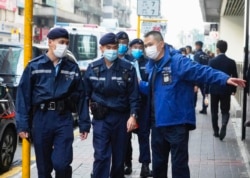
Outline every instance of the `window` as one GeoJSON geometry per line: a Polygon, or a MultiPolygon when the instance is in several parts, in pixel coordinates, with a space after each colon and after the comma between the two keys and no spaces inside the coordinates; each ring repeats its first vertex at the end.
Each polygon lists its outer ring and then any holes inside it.
{"type": "Polygon", "coordinates": [[[24,8],[18,7],[18,15],[23,16],[24,16],[24,8]]]}

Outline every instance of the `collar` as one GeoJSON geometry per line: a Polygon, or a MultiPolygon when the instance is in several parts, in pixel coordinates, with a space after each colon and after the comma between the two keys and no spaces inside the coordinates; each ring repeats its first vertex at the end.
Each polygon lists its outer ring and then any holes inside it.
{"type": "Polygon", "coordinates": [[[110,68],[107,68],[104,57],[102,59],[102,65],[100,67],[100,71],[103,71],[107,69],[111,69],[114,70],[119,71],[119,67],[120,65],[119,64],[121,59],[119,58],[118,58],[115,60],[110,68]]]}

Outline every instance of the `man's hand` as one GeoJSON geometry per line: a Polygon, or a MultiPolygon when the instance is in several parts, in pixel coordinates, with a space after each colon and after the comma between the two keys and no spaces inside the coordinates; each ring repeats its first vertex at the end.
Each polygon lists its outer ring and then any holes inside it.
{"type": "Polygon", "coordinates": [[[132,116],[128,119],[127,124],[127,132],[131,132],[131,131],[136,129],[137,127],[137,125],[136,118],[132,116]]]}
{"type": "Polygon", "coordinates": [[[20,138],[24,139],[29,137],[29,136],[28,132],[19,132],[19,134],[18,134],[20,138]]]}
{"type": "Polygon", "coordinates": [[[87,139],[88,133],[89,132],[82,132],[84,133],[80,133],[80,137],[82,141],[83,140],[87,139]]]}
{"type": "Polygon", "coordinates": [[[238,78],[231,78],[231,77],[227,80],[227,84],[232,85],[238,87],[236,86],[245,87],[246,83],[246,81],[242,79],[238,78]]]}

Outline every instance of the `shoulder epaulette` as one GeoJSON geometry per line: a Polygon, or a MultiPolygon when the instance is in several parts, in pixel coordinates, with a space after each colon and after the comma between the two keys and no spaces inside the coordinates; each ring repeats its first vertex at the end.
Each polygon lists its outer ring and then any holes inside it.
{"type": "Polygon", "coordinates": [[[89,64],[91,67],[92,68],[99,66],[103,64],[102,59],[103,58],[99,59],[95,61],[94,61],[89,64]]]}
{"type": "Polygon", "coordinates": [[[41,56],[38,56],[30,60],[29,63],[38,61],[39,60],[45,56],[43,55],[39,55],[41,56]]]}
{"type": "Polygon", "coordinates": [[[121,67],[126,69],[131,70],[133,69],[133,65],[128,61],[122,60],[120,60],[120,65],[121,67]]]}

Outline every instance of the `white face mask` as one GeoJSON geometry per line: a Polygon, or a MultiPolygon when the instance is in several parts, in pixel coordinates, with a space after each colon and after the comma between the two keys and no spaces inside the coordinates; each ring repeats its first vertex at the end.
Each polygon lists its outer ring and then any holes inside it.
{"type": "Polygon", "coordinates": [[[56,49],[53,51],[55,56],[58,58],[61,58],[65,56],[68,48],[69,47],[65,44],[56,44],[56,49]]]}
{"type": "Polygon", "coordinates": [[[155,60],[159,55],[160,51],[157,50],[157,45],[153,45],[153,46],[148,47],[145,49],[146,55],[148,58],[155,60]]]}

